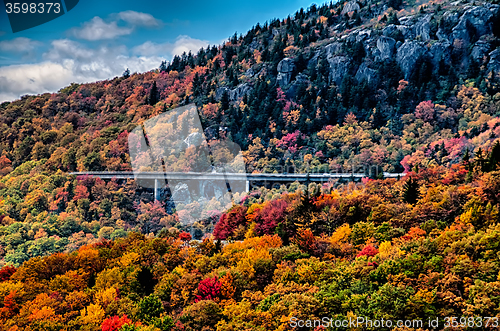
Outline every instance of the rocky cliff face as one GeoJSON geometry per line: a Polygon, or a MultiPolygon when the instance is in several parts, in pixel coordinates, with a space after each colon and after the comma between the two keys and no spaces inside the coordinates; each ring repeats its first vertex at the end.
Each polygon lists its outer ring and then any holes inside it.
{"type": "Polygon", "coordinates": [[[278,73],[277,77],[277,81],[280,86],[285,86],[289,84],[291,80],[295,67],[293,60],[289,58],[285,58],[279,62],[277,69],[278,73]]]}
{"type": "MultiPolygon", "coordinates": [[[[354,73],[357,80],[363,80],[372,81],[376,76],[376,71],[370,68],[370,64],[382,61],[395,60],[404,74],[404,78],[408,79],[424,59],[428,61],[435,67],[450,63],[453,52],[465,49],[471,50],[466,56],[466,63],[469,58],[483,64],[487,64],[489,70],[498,71],[500,49],[495,49],[498,45],[498,36],[494,34],[495,24],[500,24],[494,20],[500,17],[500,5],[485,3],[481,5],[458,7],[455,12],[448,11],[443,13],[423,13],[399,18],[399,24],[390,24],[379,30],[374,29],[367,33],[365,29],[355,29],[336,38],[332,38],[331,42],[319,48],[316,52],[325,54],[328,60],[330,73],[329,75],[331,83],[340,84],[344,76],[349,73],[354,73]],[[352,68],[353,64],[352,58],[343,52],[345,45],[350,42],[360,42],[368,52],[361,63],[352,68]],[[399,41],[393,38],[398,37],[399,41]]],[[[352,2],[347,2],[344,6],[344,12],[352,11],[355,7],[352,2]]]]}
{"type": "MultiPolygon", "coordinates": [[[[358,82],[364,81],[372,83],[385,78],[377,74],[377,67],[384,62],[398,66],[403,74],[402,79],[409,80],[424,64],[436,72],[447,66],[454,66],[454,72],[466,71],[473,62],[491,71],[498,71],[500,67],[500,44],[499,40],[500,20],[500,5],[476,2],[472,5],[460,1],[444,4],[445,9],[421,10],[416,13],[384,20],[380,20],[377,24],[364,24],[350,28],[358,12],[368,11],[374,17],[390,12],[387,4],[364,1],[350,1],[344,3],[341,13],[348,21],[330,27],[335,32],[335,36],[317,43],[301,51],[309,54],[308,63],[309,67],[318,66],[320,58],[327,62],[328,83],[340,86],[347,75],[351,76],[358,82]]],[[[277,66],[276,80],[279,86],[288,91],[287,95],[293,94],[298,84],[311,78],[309,74],[297,65],[297,55],[283,58],[277,66]]],[[[240,98],[251,90],[252,82],[247,85],[241,85],[232,90],[227,89],[233,101],[240,98]]],[[[257,68],[249,68],[246,77],[256,77],[257,68]]],[[[285,33],[282,29],[273,29],[273,37],[285,33]]],[[[216,94],[220,99],[221,90],[216,94]]]]}

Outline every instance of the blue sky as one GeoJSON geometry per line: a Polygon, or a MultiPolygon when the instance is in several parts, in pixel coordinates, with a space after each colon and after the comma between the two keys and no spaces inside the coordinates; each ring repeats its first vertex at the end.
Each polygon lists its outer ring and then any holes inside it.
{"type": "Polygon", "coordinates": [[[263,23],[273,18],[283,18],[301,8],[307,8],[314,2],[309,0],[241,1],[216,0],[210,1],[164,1],[142,0],[137,1],[123,0],[81,0],[75,8],[59,18],[28,30],[12,33],[6,13],[0,5],[0,102],[13,100],[24,94],[35,94],[56,91],[72,82],[82,83],[110,78],[119,75],[128,67],[132,71],[142,72],[158,67],[162,60],[169,60],[176,54],[189,50],[197,51],[202,46],[218,44],[236,32],[244,33],[258,22],[263,23]]]}

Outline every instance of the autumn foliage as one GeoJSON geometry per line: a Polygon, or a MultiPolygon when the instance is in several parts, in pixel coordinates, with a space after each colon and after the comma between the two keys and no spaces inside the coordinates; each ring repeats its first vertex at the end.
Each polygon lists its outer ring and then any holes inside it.
{"type": "MultiPolygon", "coordinates": [[[[289,317],[306,319],[327,316],[342,320],[363,316],[375,320],[438,319],[441,323],[446,317],[499,316],[500,298],[500,76],[491,69],[498,65],[493,49],[498,46],[498,14],[484,22],[491,33],[482,37],[469,19],[457,19],[464,12],[493,12],[497,7],[488,4],[429,2],[418,9],[400,1],[358,2],[359,10],[343,13],[343,1],[314,5],[285,19],[273,19],[223,43],[178,56],[156,70],[85,84],[71,84],[58,92],[25,97],[0,104],[0,330],[174,331],[290,330],[289,317]],[[177,212],[167,197],[174,188],[162,189],[162,202],[154,198],[153,190],[132,179],[106,179],[68,174],[77,171],[132,171],[129,148],[140,142],[132,129],[162,113],[165,120],[153,129],[164,144],[180,144],[174,134],[191,120],[186,112],[176,117],[169,110],[193,103],[199,108],[205,137],[213,150],[211,160],[230,160],[232,150],[220,147],[226,137],[241,147],[247,173],[364,173],[361,181],[336,180],[320,183],[255,184],[251,192],[235,194],[225,206],[215,198],[202,208],[199,196],[190,196],[183,211],[177,212]],[[394,59],[381,60],[379,45],[362,44],[383,35],[400,48],[414,31],[397,19],[430,21],[420,26],[417,44],[429,51],[446,48],[440,61],[425,56],[417,61],[413,72],[404,73],[394,59]],[[333,69],[345,58],[345,73],[338,82],[333,69]],[[281,72],[285,55],[295,64],[290,72],[281,72]],[[446,29],[453,32],[453,44],[439,39],[446,29]],[[466,25],[460,30],[447,26],[455,18],[466,25]],[[201,216],[197,222],[179,222],[191,215],[201,216]],[[468,34],[471,44],[454,36],[468,34]],[[359,78],[369,72],[371,80],[359,78]]],[[[170,152],[168,164],[158,162],[143,171],[205,171],[200,152],[191,146],[184,157],[170,152]]]]}

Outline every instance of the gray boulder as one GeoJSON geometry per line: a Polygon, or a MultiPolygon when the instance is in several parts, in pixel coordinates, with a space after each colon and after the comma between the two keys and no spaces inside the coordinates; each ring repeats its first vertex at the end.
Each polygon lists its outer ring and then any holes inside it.
{"type": "Polygon", "coordinates": [[[285,86],[289,84],[290,83],[295,66],[293,60],[290,58],[285,58],[279,62],[277,69],[278,70],[277,81],[280,86],[285,86]]]}
{"type": "Polygon", "coordinates": [[[330,82],[333,82],[339,85],[344,77],[348,72],[349,65],[351,61],[350,59],[344,56],[334,56],[332,57],[328,57],[327,60],[329,64],[330,68],[329,77],[330,82]]]}
{"type": "Polygon", "coordinates": [[[500,48],[498,48],[490,53],[489,52],[490,59],[488,63],[488,70],[491,71],[492,71],[497,74],[500,73],[500,48]]]}
{"type": "MultiPolygon", "coordinates": [[[[330,44],[329,44],[324,47],[326,56],[329,57],[331,57],[335,55],[341,51],[342,49],[342,43],[338,42],[334,42],[330,44]]],[[[316,57],[316,54],[315,55],[316,57]]],[[[319,54],[318,55],[319,57],[319,54]]]]}
{"type": "Polygon", "coordinates": [[[382,36],[377,40],[377,48],[379,52],[380,56],[382,60],[388,59],[392,57],[394,53],[396,42],[393,38],[382,36]]]}
{"type": "Polygon", "coordinates": [[[405,40],[410,39],[414,39],[415,37],[414,29],[410,26],[404,25],[398,25],[390,24],[382,30],[383,35],[388,36],[393,36],[396,32],[397,31],[401,32],[405,40]]]}
{"type": "Polygon", "coordinates": [[[254,70],[251,68],[250,68],[245,72],[245,76],[248,77],[253,77],[255,74],[254,70]]]}
{"type": "Polygon", "coordinates": [[[346,3],[345,4],[341,13],[341,15],[345,15],[347,13],[360,10],[360,6],[357,1],[353,0],[355,1],[350,1],[346,3]]]}
{"type": "Polygon", "coordinates": [[[362,30],[358,31],[358,32],[356,36],[356,42],[361,42],[366,40],[370,38],[372,31],[373,30],[364,29],[366,30],[362,30]]]}
{"type": "Polygon", "coordinates": [[[460,18],[458,23],[452,30],[452,39],[461,39],[469,43],[470,43],[473,36],[471,35],[473,34],[478,37],[491,33],[491,25],[490,21],[493,17],[493,13],[486,7],[481,6],[479,7],[474,7],[467,10],[465,12],[460,18]]]}
{"type": "Polygon", "coordinates": [[[488,55],[491,49],[491,45],[490,43],[486,41],[481,39],[482,40],[479,40],[475,43],[471,53],[472,58],[481,63],[483,62],[483,58],[488,55]]]}
{"type": "Polygon", "coordinates": [[[361,82],[365,80],[369,83],[375,79],[377,74],[376,70],[370,68],[363,62],[359,67],[355,76],[355,79],[359,82],[361,82]]]}
{"type": "Polygon", "coordinates": [[[445,40],[443,41],[439,41],[433,44],[429,50],[430,56],[431,61],[434,67],[438,67],[442,60],[443,62],[450,65],[451,61],[452,45],[449,41],[445,40]]]}
{"type": "Polygon", "coordinates": [[[397,49],[396,60],[405,75],[405,79],[408,79],[410,75],[414,69],[417,62],[425,53],[426,49],[423,42],[407,41],[397,49]]]}
{"type": "Polygon", "coordinates": [[[392,24],[391,24],[387,26],[382,30],[382,34],[385,36],[389,36],[394,34],[396,30],[398,30],[396,25],[392,24]]]}
{"type": "Polygon", "coordinates": [[[452,28],[457,25],[459,18],[459,14],[455,12],[445,12],[442,17],[440,26],[436,34],[436,35],[439,40],[446,40],[453,41],[450,35],[452,28]]]}
{"type": "Polygon", "coordinates": [[[296,92],[299,86],[308,82],[309,81],[309,77],[306,75],[302,73],[299,73],[291,84],[286,93],[287,97],[292,98],[296,96],[296,92]]]}
{"type": "Polygon", "coordinates": [[[215,98],[216,100],[220,100],[221,99],[223,94],[225,93],[223,92],[228,92],[229,94],[230,90],[230,89],[226,87],[219,87],[219,89],[218,87],[216,91],[215,98]]]}
{"type": "Polygon", "coordinates": [[[415,36],[420,36],[421,40],[427,40],[431,39],[430,36],[430,25],[432,14],[428,14],[418,19],[414,26],[415,36]]]}
{"type": "Polygon", "coordinates": [[[401,25],[397,25],[396,27],[403,35],[405,40],[411,39],[415,39],[416,35],[415,36],[415,32],[412,26],[401,25]]]}
{"type": "Polygon", "coordinates": [[[278,72],[291,72],[293,71],[295,66],[293,60],[290,58],[285,58],[279,62],[277,68],[278,72]]]}
{"type": "Polygon", "coordinates": [[[244,83],[240,84],[235,88],[234,89],[230,90],[229,94],[231,102],[232,101],[236,101],[241,99],[246,94],[251,93],[249,92],[253,89],[252,88],[248,83],[244,83]]]}

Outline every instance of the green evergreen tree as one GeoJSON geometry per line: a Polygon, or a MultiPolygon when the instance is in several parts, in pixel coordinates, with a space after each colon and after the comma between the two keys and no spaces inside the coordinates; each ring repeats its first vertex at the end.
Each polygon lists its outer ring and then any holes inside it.
{"type": "Polygon", "coordinates": [[[482,149],[480,148],[479,147],[477,151],[475,154],[475,158],[474,163],[481,171],[485,171],[487,170],[486,167],[487,166],[484,154],[482,149]]]}
{"type": "Polygon", "coordinates": [[[230,104],[229,95],[229,94],[226,89],[221,96],[220,104],[221,110],[224,111],[228,109],[229,109],[230,104]]]}
{"type": "Polygon", "coordinates": [[[150,90],[150,93],[148,99],[148,104],[152,106],[156,104],[158,101],[158,91],[156,83],[156,81],[155,80],[150,90]]]}
{"type": "Polygon", "coordinates": [[[413,204],[414,204],[418,201],[420,193],[419,192],[419,186],[416,180],[414,180],[411,176],[406,182],[403,187],[403,200],[408,203],[413,204]]]}
{"type": "Polygon", "coordinates": [[[167,66],[166,61],[162,61],[160,65],[159,70],[161,72],[166,72],[167,70],[167,66]]]}
{"type": "Polygon", "coordinates": [[[465,152],[462,158],[462,162],[465,167],[470,170],[470,155],[469,148],[467,147],[465,152]]]}
{"type": "Polygon", "coordinates": [[[488,169],[489,171],[493,171],[497,169],[497,168],[500,163],[500,141],[496,141],[496,142],[491,151],[488,158],[488,169]]]}

